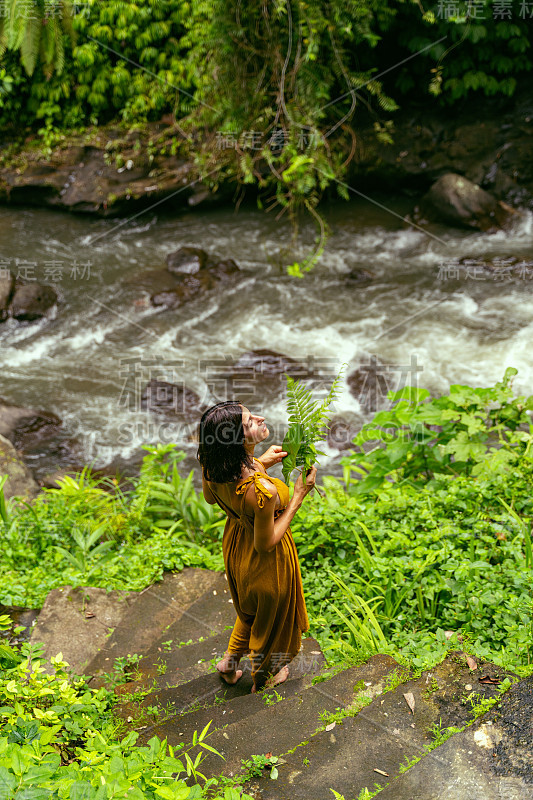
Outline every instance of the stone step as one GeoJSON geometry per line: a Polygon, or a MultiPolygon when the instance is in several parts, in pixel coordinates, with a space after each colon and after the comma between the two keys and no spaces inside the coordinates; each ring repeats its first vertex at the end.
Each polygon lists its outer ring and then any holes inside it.
{"type": "Polygon", "coordinates": [[[273,689],[251,695],[252,682],[249,661],[245,659],[241,662],[243,676],[234,686],[228,686],[212,668],[210,674],[173,689],[165,689],[150,695],[139,704],[138,711],[156,705],[172,716],[165,721],[155,723],[142,730],[137,744],[144,744],[154,735],[164,738],[172,745],[191,740],[195,730],[200,731],[211,721],[210,732],[233,724],[270,707],[267,703],[276,703],[293,696],[311,686],[313,677],[319,674],[325,665],[325,659],[316,640],[309,638],[303,640],[300,652],[291,663],[289,679],[273,689]]]}
{"type": "MultiPolygon", "coordinates": [[[[334,728],[322,731],[286,757],[286,762],[279,770],[278,781],[262,778],[252,787],[263,800],[322,800],[332,795],[331,788],[349,798],[357,797],[363,788],[374,790],[377,785],[384,786],[399,774],[401,764],[423,754],[425,749],[432,741],[431,729],[434,724],[460,727],[471,718],[472,706],[468,699],[476,692],[483,697],[494,696],[498,691],[496,685],[480,683],[479,677],[497,675],[503,680],[505,672],[491,664],[479,664],[479,671],[471,673],[464,657],[454,653],[432,670],[424,673],[417,680],[408,680],[378,697],[356,714],[336,723],[334,728]],[[404,694],[411,694],[415,703],[414,714],[410,709],[404,694]]],[[[282,754],[277,732],[269,750],[276,755],[282,754]]],[[[437,758],[431,752],[427,758],[437,758]]]]}
{"type": "Polygon", "coordinates": [[[212,663],[214,659],[220,660],[224,654],[232,631],[228,628],[219,633],[194,643],[180,646],[167,645],[158,648],[157,658],[151,656],[150,660],[144,659],[139,663],[138,672],[139,677],[115,688],[115,693],[127,695],[136,692],[141,689],[155,691],[177,686],[212,671],[214,667],[212,663]]]}
{"type": "MultiPolygon", "coordinates": [[[[350,707],[357,703],[363,690],[371,695],[382,693],[384,681],[402,668],[389,656],[375,656],[363,665],[350,668],[298,692],[283,701],[270,706],[264,706],[249,718],[230,724],[227,728],[216,731],[206,741],[225,757],[225,762],[210,752],[202,763],[201,771],[209,777],[223,773],[229,776],[238,774],[241,767],[241,760],[270,752],[277,754],[284,753],[310,738],[322,724],[320,715],[324,712],[334,712],[340,707],[350,707]]],[[[278,781],[272,781],[274,787],[278,781]]]]}
{"type": "Polygon", "coordinates": [[[378,796],[380,800],[494,800],[533,800],[533,676],[513,685],[503,697],[499,709],[493,708],[471,726],[453,736],[389,784],[378,796]]]}
{"type": "MultiPolygon", "coordinates": [[[[48,660],[61,652],[64,660],[68,662],[71,672],[82,675],[99,648],[105,646],[111,632],[129,612],[134,604],[137,593],[128,591],[108,591],[102,588],[92,587],[74,587],[65,586],[51,590],[48,594],[31,633],[30,639],[32,643],[44,643],[44,658],[48,660]]],[[[43,663],[44,670],[52,675],[54,671],[52,665],[43,663]]]]}
{"type": "Polygon", "coordinates": [[[164,631],[159,632],[139,663],[136,670],[138,677],[133,681],[129,681],[116,689],[117,693],[132,693],[139,689],[158,688],[176,685],[208,670],[208,666],[199,666],[193,670],[189,669],[205,661],[209,661],[219,654],[222,656],[227,646],[236,617],[225,577],[222,573],[211,573],[216,576],[209,588],[174,621],[164,631]],[[180,644],[191,640],[199,640],[189,644],[180,644]]]}
{"type": "Polygon", "coordinates": [[[117,623],[113,632],[106,642],[102,643],[85,670],[85,674],[91,678],[90,685],[95,688],[105,683],[104,673],[111,671],[116,658],[134,654],[145,654],[159,637],[165,638],[165,631],[186,614],[191,606],[212,587],[219,587],[225,583],[223,574],[201,569],[188,568],[178,573],[165,573],[162,581],[148,587],[139,593],[134,593],[133,601],[126,614],[117,623]]]}

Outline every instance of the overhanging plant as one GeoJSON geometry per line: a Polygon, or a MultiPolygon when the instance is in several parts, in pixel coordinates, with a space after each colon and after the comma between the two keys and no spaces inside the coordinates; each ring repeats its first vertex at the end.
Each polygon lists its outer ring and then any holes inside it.
{"type": "Polygon", "coordinates": [[[331,413],[329,406],[338,398],[342,373],[347,364],[343,364],[326,397],[321,403],[313,399],[311,390],[302,383],[286,374],[287,384],[287,406],[289,418],[289,427],[282,444],[283,449],[288,455],[284,457],[282,471],[285,482],[288,483],[291,473],[297,468],[305,478],[307,471],[314,465],[318,455],[327,455],[322,451],[317,449],[317,444],[325,438],[329,429],[329,421],[331,413]]]}

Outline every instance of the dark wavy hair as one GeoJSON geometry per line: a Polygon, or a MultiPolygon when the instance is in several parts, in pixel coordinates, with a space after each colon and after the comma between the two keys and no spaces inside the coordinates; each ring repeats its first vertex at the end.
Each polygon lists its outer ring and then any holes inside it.
{"type": "Polygon", "coordinates": [[[242,422],[242,402],[231,400],[219,403],[206,410],[200,421],[198,431],[198,443],[197,458],[203,469],[206,480],[218,483],[226,483],[241,479],[243,464],[253,470],[253,459],[246,450],[244,444],[244,434],[242,422]]]}

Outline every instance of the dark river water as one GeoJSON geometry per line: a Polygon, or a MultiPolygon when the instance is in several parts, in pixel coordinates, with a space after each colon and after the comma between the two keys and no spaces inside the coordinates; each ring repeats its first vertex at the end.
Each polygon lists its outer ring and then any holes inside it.
{"type": "MultiPolygon", "coordinates": [[[[348,364],[347,374],[372,360],[387,365],[388,387],[416,381],[436,393],[447,391],[450,383],[489,385],[500,379],[508,365],[518,369],[514,387],[528,394],[533,391],[533,268],[515,268],[502,278],[457,266],[458,258],[485,259],[514,257],[531,265],[533,257],[533,217],[529,211],[514,220],[512,229],[491,234],[467,231],[435,225],[423,232],[398,218],[410,210],[409,200],[379,197],[381,207],[365,201],[331,205],[326,214],[333,233],[318,266],[302,280],[289,277],[278,269],[279,251],[290,242],[290,224],[252,208],[221,208],[162,214],[149,211],[129,220],[101,220],[37,209],[0,208],[0,266],[55,286],[61,301],[49,318],[30,323],[0,322],[0,396],[15,404],[53,411],[64,421],[65,429],[80,441],[85,461],[102,467],[116,458],[131,459],[143,444],[162,440],[161,419],[139,409],[138,393],[152,376],[184,384],[208,403],[224,399],[223,369],[249,350],[268,348],[335,375],[343,362],[348,364]],[[164,267],[166,254],[184,245],[196,245],[221,258],[234,258],[243,271],[230,282],[225,292],[213,291],[172,311],[150,306],[150,278],[164,267]],[[356,268],[372,271],[374,280],[360,284],[346,278],[356,268]]],[[[270,441],[280,441],[286,416],[283,395],[263,397],[259,380],[249,409],[264,414],[273,433],[270,441]]],[[[361,405],[345,385],[334,411],[361,413],[361,405]]],[[[187,439],[191,430],[176,425],[175,438],[191,457],[195,446],[187,439]]],[[[312,246],[316,230],[306,222],[301,229],[302,254],[312,246]]],[[[328,455],[321,463],[334,473],[337,451],[324,447],[328,455]]],[[[167,424],[163,435],[172,440],[167,424]]]]}

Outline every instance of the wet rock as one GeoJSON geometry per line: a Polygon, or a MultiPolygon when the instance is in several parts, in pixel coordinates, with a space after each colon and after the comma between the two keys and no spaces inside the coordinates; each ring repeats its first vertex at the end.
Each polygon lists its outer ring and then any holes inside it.
{"type": "Polygon", "coordinates": [[[450,223],[464,227],[480,229],[484,231],[503,226],[509,218],[515,211],[463,176],[453,173],[447,173],[438,179],[421,201],[421,211],[424,216],[437,221],[443,220],[450,223]]]}
{"type": "Polygon", "coordinates": [[[174,308],[185,302],[192,300],[230,280],[231,276],[241,271],[233,259],[218,260],[209,256],[201,248],[189,247],[184,247],[167,256],[167,268],[174,279],[171,285],[166,285],[159,291],[151,295],[150,302],[155,306],[163,306],[167,308],[174,308]]]}
{"type": "Polygon", "coordinates": [[[81,444],[65,430],[61,419],[55,413],[16,406],[0,398],[0,434],[10,441],[21,454],[27,466],[31,469],[34,476],[38,480],[52,469],[61,468],[69,468],[81,458],[81,444]]]}
{"type": "Polygon", "coordinates": [[[194,392],[186,387],[153,378],[150,381],[141,393],[141,409],[161,414],[182,416],[188,418],[194,418],[206,408],[201,402],[200,397],[194,392]]]}
{"type": "Polygon", "coordinates": [[[360,431],[364,421],[361,416],[354,414],[345,414],[332,417],[330,422],[327,439],[327,443],[331,447],[342,451],[347,450],[352,448],[352,441],[356,434],[360,431]]]}
{"type": "Polygon", "coordinates": [[[358,401],[362,409],[366,412],[375,412],[388,406],[387,392],[397,388],[397,375],[393,367],[383,363],[376,355],[371,355],[366,363],[361,364],[347,376],[347,382],[350,392],[358,401]]]}
{"type": "Polygon", "coordinates": [[[57,301],[57,295],[55,291],[51,286],[43,285],[36,283],[30,283],[17,286],[10,307],[10,312],[15,319],[31,321],[44,317],[46,313],[57,301]]]}
{"type": "Polygon", "coordinates": [[[0,476],[7,476],[7,480],[3,487],[4,496],[6,500],[12,497],[17,496],[27,500],[31,500],[37,495],[39,488],[32,474],[11,442],[0,434],[0,476]]]}
{"type": "Polygon", "coordinates": [[[211,274],[220,281],[225,281],[232,275],[241,271],[236,262],[232,259],[226,259],[219,261],[210,268],[211,274]]]}
{"type": "Polygon", "coordinates": [[[195,274],[206,267],[208,263],[208,255],[204,250],[194,247],[181,247],[176,251],[167,255],[166,261],[168,270],[174,274],[195,274]]]}
{"type": "Polygon", "coordinates": [[[181,134],[175,125],[168,126],[161,122],[151,122],[139,129],[133,129],[126,134],[115,124],[90,128],[81,143],[80,135],[74,134],[61,142],[47,159],[47,163],[40,163],[40,156],[30,149],[24,151],[7,166],[0,168],[0,202],[58,208],[78,213],[91,213],[103,217],[122,215],[135,209],[148,207],[168,199],[171,207],[190,207],[189,199],[194,197],[194,205],[214,199],[218,202],[231,196],[231,190],[223,187],[214,195],[206,186],[198,182],[198,173],[185,145],[173,156],[163,145],[148,155],[148,148],[155,140],[163,142],[177,141],[181,134]],[[114,154],[120,155],[124,166],[118,166],[114,154]]]}
{"type": "Polygon", "coordinates": [[[273,399],[282,393],[286,385],[285,373],[298,380],[320,379],[319,369],[312,358],[307,364],[291,357],[266,348],[261,348],[245,352],[233,363],[228,356],[226,368],[219,358],[214,366],[213,387],[217,399],[237,398],[251,409],[263,407],[267,399],[273,399]]]}
{"type": "Polygon", "coordinates": [[[343,276],[343,280],[350,285],[355,284],[365,283],[373,279],[376,276],[372,272],[363,268],[352,268],[350,272],[343,276]]]}
{"type": "Polygon", "coordinates": [[[62,424],[61,419],[53,413],[15,406],[0,398],[0,434],[11,441],[17,449],[24,449],[28,444],[52,435],[62,424]]]}
{"type": "Polygon", "coordinates": [[[15,280],[13,275],[9,270],[6,276],[0,276],[0,322],[5,321],[8,316],[8,308],[15,286],[15,280]]]}

